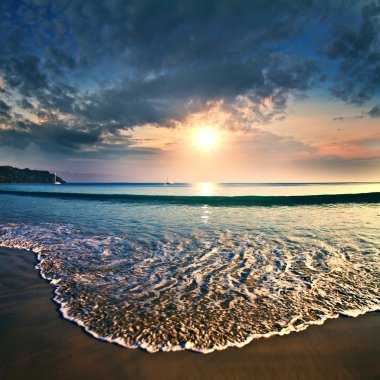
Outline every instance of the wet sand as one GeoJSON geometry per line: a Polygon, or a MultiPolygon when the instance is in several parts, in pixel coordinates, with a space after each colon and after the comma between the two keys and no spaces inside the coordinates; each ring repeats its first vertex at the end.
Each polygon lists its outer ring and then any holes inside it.
{"type": "Polygon", "coordinates": [[[322,326],[312,326],[304,332],[254,341],[241,349],[230,349],[205,355],[185,351],[179,352],[150,354],[141,350],[125,349],[113,344],[98,341],[88,335],[79,327],[61,318],[52,299],[52,287],[40,277],[33,267],[36,263],[34,255],[28,252],[0,248],[0,378],[5,380],[20,379],[153,379],[345,379],[380,379],[380,313],[372,313],[356,318],[340,318],[328,321],[322,326]]]}

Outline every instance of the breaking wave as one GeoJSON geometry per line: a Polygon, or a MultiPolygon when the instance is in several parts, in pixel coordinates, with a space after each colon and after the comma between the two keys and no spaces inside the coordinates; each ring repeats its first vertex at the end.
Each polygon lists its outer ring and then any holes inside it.
{"type": "Polygon", "coordinates": [[[131,194],[111,194],[85,193],[35,191],[0,190],[0,194],[49,198],[89,200],[115,202],[150,203],[189,205],[198,205],[207,204],[211,206],[290,206],[313,205],[335,204],[358,203],[380,203],[380,192],[347,194],[300,195],[284,196],[193,196],[169,195],[153,195],[131,194]]]}

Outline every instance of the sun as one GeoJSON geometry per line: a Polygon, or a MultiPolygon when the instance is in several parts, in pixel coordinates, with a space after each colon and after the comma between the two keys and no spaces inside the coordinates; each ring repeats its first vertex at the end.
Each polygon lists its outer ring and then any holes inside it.
{"type": "Polygon", "coordinates": [[[195,137],[196,143],[199,149],[203,151],[209,151],[213,150],[218,146],[219,142],[219,135],[217,129],[213,128],[208,128],[204,127],[206,128],[200,128],[200,129],[196,131],[195,137]]]}

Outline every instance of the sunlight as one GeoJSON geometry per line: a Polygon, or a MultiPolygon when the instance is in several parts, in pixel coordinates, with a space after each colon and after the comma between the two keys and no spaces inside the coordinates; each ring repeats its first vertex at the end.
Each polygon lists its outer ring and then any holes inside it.
{"type": "Polygon", "coordinates": [[[217,129],[213,128],[200,128],[196,133],[195,137],[198,148],[202,150],[203,151],[209,151],[213,150],[218,146],[219,142],[219,137],[217,129]]]}
{"type": "Polygon", "coordinates": [[[213,184],[209,182],[203,182],[198,184],[200,192],[200,195],[205,196],[209,196],[212,194],[213,190],[213,184]]]}

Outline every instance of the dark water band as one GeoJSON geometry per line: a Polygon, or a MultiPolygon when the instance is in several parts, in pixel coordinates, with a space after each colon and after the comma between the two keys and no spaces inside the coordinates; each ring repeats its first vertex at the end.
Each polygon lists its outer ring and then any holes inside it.
{"type": "Polygon", "coordinates": [[[380,192],[349,194],[340,194],[281,196],[190,196],[168,195],[149,195],[127,194],[102,194],[80,193],[50,192],[20,191],[11,191],[6,190],[0,191],[0,195],[9,195],[26,196],[79,200],[86,200],[116,202],[135,203],[145,203],[191,205],[228,206],[291,206],[314,205],[356,203],[380,203],[380,192]]]}

